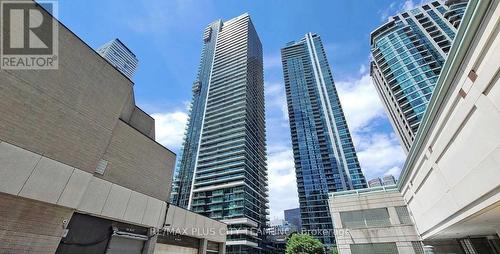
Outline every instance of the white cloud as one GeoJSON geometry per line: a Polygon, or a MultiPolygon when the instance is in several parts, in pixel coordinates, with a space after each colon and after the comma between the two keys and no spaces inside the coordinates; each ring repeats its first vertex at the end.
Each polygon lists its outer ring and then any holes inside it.
{"type": "Polygon", "coordinates": [[[163,145],[172,150],[177,151],[180,149],[184,135],[185,128],[187,123],[188,117],[187,113],[182,111],[174,111],[176,112],[162,113],[155,113],[151,115],[155,120],[155,130],[156,140],[163,145]]]}
{"type": "Polygon", "coordinates": [[[266,110],[271,111],[275,111],[273,110],[277,109],[281,110],[282,119],[288,121],[288,115],[286,98],[284,85],[281,83],[273,83],[265,82],[266,109],[266,110]]]}
{"type": "Polygon", "coordinates": [[[414,9],[416,7],[416,3],[412,0],[407,0],[403,3],[402,10],[406,11],[414,9]]]}
{"type": "Polygon", "coordinates": [[[393,175],[394,177],[399,178],[399,176],[401,172],[401,168],[396,166],[397,167],[393,167],[388,170],[384,173],[384,177],[386,175],[393,175]]]}
{"type": "Polygon", "coordinates": [[[361,134],[362,135],[356,134],[354,136],[357,142],[357,154],[362,168],[366,178],[369,179],[376,177],[380,177],[384,175],[391,174],[397,177],[405,160],[406,156],[399,143],[395,135],[392,133],[371,132],[373,133],[361,134]]]}
{"type": "Polygon", "coordinates": [[[298,198],[292,148],[290,141],[290,131],[288,118],[285,88],[283,82],[273,82],[265,81],[265,88],[266,112],[266,123],[268,143],[267,147],[268,155],[268,165],[270,210],[271,218],[283,218],[283,210],[298,207],[298,198]]]}
{"type": "Polygon", "coordinates": [[[298,197],[295,172],[293,158],[293,153],[291,147],[279,145],[269,147],[268,162],[268,168],[270,196],[270,218],[283,218],[283,212],[284,210],[298,207],[298,197]]]}
{"type": "Polygon", "coordinates": [[[360,129],[366,126],[372,121],[385,116],[385,113],[383,107],[370,77],[369,74],[365,74],[359,79],[337,82],[336,85],[344,112],[345,113],[350,130],[353,131],[360,129]]]}
{"type": "Polygon", "coordinates": [[[386,22],[389,17],[398,13],[411,10],[430,1],[431,0],[405,0],[403,3],[397,4],[397,2],[393,2],[386,8],[378,12],[381,16],[381,21],[382,21],[386,22]]]}
{"type": "Polygon", "coordinates": [[[268,70],[276,68],[281,67],[282,63],[281,64],[281,59],[280,54],[270,54],[272,55],[268,55],[264,56],[264,61],[263,59],[264,65],[264,69],[268,70]]]}
{"type": "Polygon", "coordinates": [[[359,72],[360,75],[362,75],[366,73],[367,69],[366,65],[364,64],[363,63],[360,67],[359,72]]]}
{"type": "Polygon", "coordinates": [[[354,141],[361,167],[367,179],[378,177],[388,174],[392,174],[398,176],[406,156],[400,145],[399,141],[393,132],[380,130],[379,121],[387,121],[384,108],[370,77],[368,73],[364,73],[359,79],[337,82],[336,85],[344,112],[354,141]]]}
{"type": "Polygon", "coordinates": [[[392,2],[388,7],[384,9],[379,11],[379,12],[381,16],[381,21],[386,21],[389,17],[390,15],[394,14],[396,5],[396,2],[392,2]]]}

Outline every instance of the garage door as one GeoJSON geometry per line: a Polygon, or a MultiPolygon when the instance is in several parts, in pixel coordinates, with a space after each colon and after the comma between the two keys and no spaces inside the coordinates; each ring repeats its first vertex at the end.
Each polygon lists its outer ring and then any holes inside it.
{"type": "Polygon", "coordinates": [[[194,248],[185,247],[166,244],[164,244],[156,243],[155,248],[155,254],[198,254],[198,250],[194,248]]]}
{"type": "Polygon", "coordinates": [[[108,247],[105,254],[141,254],[143,249],[144,244],[148,237],[138,235],[134,236],[126,235],[122,234],[118,234],[115,232],[108,243],[108,247]]]}

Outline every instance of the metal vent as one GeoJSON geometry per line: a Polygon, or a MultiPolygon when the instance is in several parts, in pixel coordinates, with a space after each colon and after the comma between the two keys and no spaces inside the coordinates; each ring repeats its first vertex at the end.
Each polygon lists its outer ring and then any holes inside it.
{"type": "Polygon", "coordinates": [[[98,163],[96,168],[95,173],[97,173],[101,175],[103,175],[107,167],[108,163],[108,161],[106,160],[101,159],[98,163]]]}

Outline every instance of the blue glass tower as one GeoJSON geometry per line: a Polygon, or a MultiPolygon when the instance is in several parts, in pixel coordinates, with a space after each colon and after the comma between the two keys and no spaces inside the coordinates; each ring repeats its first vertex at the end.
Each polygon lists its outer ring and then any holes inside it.
{"type": "Polygon", "coordinates": [[[334,245],[333,227],[328,204],[328,193],[366,187],[366,181],[362,172],[335,86],[332,75],[320,37],[316,34],[308,33],[301,40],[288,43],[281,51],[286,92],[296,173],[302,222],[302,229],[316,235],[326,245],[334,245]]]}
{"type": "Polygon", "coordinates": [[[266,149],[262,45],[249,15],[244,14],[230,20],[213,22],[204,30],[203,39],[204,44],[198,76],[192,87],[193,96],[191,112],[183,147],[175,178],[171,201],[174,204],[228,224],[229,230],[226,243],[226,253],[262,253],[264,246],[263,233],[268,221],[268,199],[266,149]]]}
{"type": "Polygon", "coordinates": [[[432,2],[394,16],[386,23],[371,33],[371,51],[372,55],[371,74],[376,88],[388,114],[394,129],[399,137],[403,148],[408,152],[417,132],[419,125],[430,99],[442,67],[449,51],[466,4],[463,0],[448,1],[449,6],[437,1],[432,2]]]}

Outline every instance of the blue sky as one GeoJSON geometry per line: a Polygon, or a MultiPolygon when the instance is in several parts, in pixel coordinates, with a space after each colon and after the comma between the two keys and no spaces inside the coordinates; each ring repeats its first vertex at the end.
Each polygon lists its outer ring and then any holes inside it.
{"type": "Polygon", "coordinates": [[[405,158],[404,154],[392,130],[369,76],[369,33],[398,11],[411,8],[421,0],[278,0],[274,1],[262,0],[249,1],[225,0],[137,0],[133,1],[115,0],[88,0],[82,1],[59,0],[59,18],[64,24],[92,47],[96,48],[114,38],[119,38],[139,57],[139,67],[134,79],[137,104],[156,119],[157,140],[175,152],[179,151],[187,118],[187,105],[191,98],[191,84],[195,80],[202,44],[202,32],[206,25],[217,19],[227,20],[246,12],[250,14],[262,42],[264,51],[268,153],[271,218],[283,217],[283,210],[298,207],[298,202],[296,185],[280,58],[280,48],[287,42],[301,38],[307,32],[315,32],[321,36],[326,50],[349,126],[353,135],[360,162],[367,179],[388,174],[398,175],[405,158]]]}

